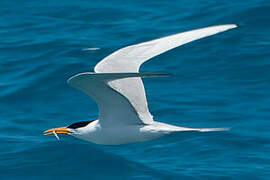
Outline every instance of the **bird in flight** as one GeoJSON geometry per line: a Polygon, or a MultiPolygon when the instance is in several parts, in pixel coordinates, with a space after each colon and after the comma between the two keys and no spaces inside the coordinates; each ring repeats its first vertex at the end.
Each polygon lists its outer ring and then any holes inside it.
{"type": "Polygon", "coordinates": [[[98,144],[111,145],[115,145],[128,143],[148,141],[174,132],[185,131],[194,131],[205,132],[227,130],[224,128],[193,128],[181,127],[160,122],[154,121],[153,117],[149,111],[143,83],[141,78],[150,77],[156,77],[169,75],[164,73],[145,73],[139,72],[140,66],[149,59],[177,47],[195,40],[209,36],[237,27],[237,26],[232,24],[207,27],[180,33],[149,41],[125,47],[118,50],[101,60],[95,67],[93,72],[88,72],[80,73],[68,79],[68,84],[77,89],[85,93],[95,100],[98,105],[99,112],[99,116],[97,120],[77,122],[66,127],[53,128],[45,131],[44,135],[54,135],[58,138],[57,134],[67,134],[83,140],[98,144]]]}

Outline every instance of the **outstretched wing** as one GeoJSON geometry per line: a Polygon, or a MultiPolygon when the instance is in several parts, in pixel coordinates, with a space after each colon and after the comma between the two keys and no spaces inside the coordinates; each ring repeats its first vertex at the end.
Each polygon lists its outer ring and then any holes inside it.
{"type": "MultiPolygon", "coordinates": [[[[138,72],[141,65],[146,61],[153,57],[179,46],[201,38],[213,35],[217,33],[225,31],[236,27],[236,25],[218,25],[220,26],[215,26],[184,32],[154,40],[130,46],[122,48],[117,51],[106,57],[95,66],[95,72],[100,73],[108,73],[131,72],[138,72]]],[[[149,124],[153,121],[152,116],[149,111],[145,94],[144,86],[140,77],[134,77],[136,78],[121,79],[109,82],[109,86],[126,98],[130,103],[133,107],[137,113],[140,119],[149,124]]],[[[122,109],[117,109],[120,111],[122,109]]]]}
{"type": "Polygon", "coordinates": [[[110,87],[108,83],[118,79],[130,78],[139,77],[146,77],[163,76],[169,74],[153,73],[97,73],[87,72],[85,73],[81,73],[74,76],[69,79],[68,82],[71,86],[82,91],[93,98],[97,102],[99,109],[99,117],[100,123],[104,128],[104,126],[125,125],[146,124],[147,122],[142,121],[139,117],[136,111],[127,98],[121,94],[110,87]]]}

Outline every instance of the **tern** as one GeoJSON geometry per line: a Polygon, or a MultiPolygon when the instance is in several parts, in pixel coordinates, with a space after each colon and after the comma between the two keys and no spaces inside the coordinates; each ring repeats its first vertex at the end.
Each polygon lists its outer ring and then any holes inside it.
{"type": "Polygon", "coordinates": [[[99,117],[95,120],[77,122],[66,127],[54,128],[44,132],[45,135],[54,135],[58,138],[57,134],[67,134],[83,140],[97,144],[110,145],[114,145],[147,141],[175,132],[184,131],[194,131],[205,132],[226,130],[226,128],[195,128],[181,127],[160,122],[154,121],[153,117],[149,111],[144,86],[141,78],[148,77],[158,77],[168,75],[164,73],[145,73],[139,72],[140,66],[149,59],[177,47],[195,40],[196,40],[238,27],[233,24],[227,24],[202,28],[167,36],[165,37],[125,47],[118,50],[101,60],[95,67],[93,72],[88,72],[80,73],[68,79],[68,84],[77,89],[85,93],[95,100],[98,106],[99,112],[99,117]]]}

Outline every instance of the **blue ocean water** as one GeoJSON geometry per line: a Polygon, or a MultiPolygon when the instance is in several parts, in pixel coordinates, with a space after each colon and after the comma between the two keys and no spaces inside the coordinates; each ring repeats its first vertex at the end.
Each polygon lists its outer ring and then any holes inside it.
{"type": "Polygon", "coordinates": [[[0,5],[0,116],[0,179],[146,179],[268,179],[270,174],[270,74],[270,35],[270,2],[266,0],[208,1],[189,0],[175,1],[136,1],[128,2],[119,0],[109,1],[67,1],[39,1],[1,0],[0,5]],[[76,73],[93,70],[95,64],[104,57],[121,47],[184,31],[211,25],[235,23],[240,26],[230,31],[187,44],[154,58],[143,65],[141,72],[168,72],[175,75],[171,77],[144,79],[150,110],[156,120],[181,126],[192,127],[231,127],[231,131],[206,133],[184,132],[147,142],[115,146],[96,145],[65,136],[61,136],[61,141],[57,141],[54,137],[43,136],[42,132],[49,128],[68,125],[75,122],[97,118],[98,110],[94,101],[83,94],[67,85],[66,80],[76,73]],[[90,47],[101,48],[93,51],[82,51],[90,47]]]}

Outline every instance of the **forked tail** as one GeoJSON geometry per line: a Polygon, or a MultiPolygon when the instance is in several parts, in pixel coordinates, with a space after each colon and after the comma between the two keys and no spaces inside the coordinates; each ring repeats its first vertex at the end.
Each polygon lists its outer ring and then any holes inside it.
{"type": "Polygon", "coordinates": [[[155,130],[158,126],[158,130],[159,128],[163,131],[172,132],[189,131],[205,132],[222,131],[226,131],[231,129],[229,128],[193,128],[177,126],[163,123],[155,121],[154,126],[155,130]]]}
{"type": "Polygon", "coordinates": [[[189,128],[179,127],[178,131],[191,131],[206,132],[221,131],[227,131],[231,129],[229,128],[189,128]]]}
{"type": "Polygon", "coordinates": [[[219,131],[227,131],[231,129],[229,128],[196,128],[194,129],[195,131],[204,132],[219,131]]]}

